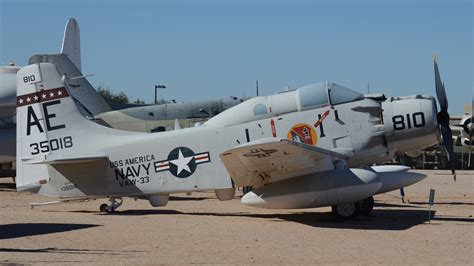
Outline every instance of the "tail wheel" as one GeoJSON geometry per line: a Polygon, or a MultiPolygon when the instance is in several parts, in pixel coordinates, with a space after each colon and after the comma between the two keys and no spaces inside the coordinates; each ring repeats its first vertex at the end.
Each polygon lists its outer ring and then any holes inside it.
{"type": "Polygon", "coordinates": [[[356,207],[355,203],[343,203],[345,204],[341,204],[334,206],[332,206],[332,211],[334,215],[338,218],[346,219],[347,218],[354,216],[356,212],[356,207]]]}
{"type": "Polygon", "coordinates": [[[357,215],[360,215],[369,216],[374,206],[374,200],[373,196],[370,196],[370,197],[360,201],[356,202],[356,211],[357,215]]]}
{"type": "Polygon", "coordinates": [[[108,212],[107,207],[109,206],[106,204],[101,204],[100,207],[100,212],[108,212]]]}

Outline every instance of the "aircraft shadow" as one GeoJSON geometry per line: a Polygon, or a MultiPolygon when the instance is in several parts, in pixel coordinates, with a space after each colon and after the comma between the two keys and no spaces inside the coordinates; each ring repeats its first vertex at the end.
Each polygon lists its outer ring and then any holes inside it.
{"type": "Polygon", "coordinates": [[[209,199],[210,198],[204,197],[188,197],[174,196],[170,196],[169,199],[171,201],[200,201],[209,199]]]}
{"type": "Polygon", "coordinates": [[[122,255],[125,253],[129,253],[146,252],[144,251],[129,251],[131,250],[117,252],[116,250],[101,250],[79,249],[68,249],[54,248],[48,247],[50,248],[41,248],[33,249],[35,248],[30,249],[26,248],[25,249],[17,248],[0,248],[0,252],[6,252],[13,253],[11,252],[22,253],[54,253],[73,254],[96,255],[122,255]]]}
{"type": "Polygon", "coordinates": [[[0,183],[0,191],[16,191],[16,187],[15,183],[0,183]]]}
{"type": "MultiPolygon", "coordinates": [[[[434,206],[439,205],[463,205],[474,206],[474,203],[470,202],[436,202],[435,200],[434,205],[434,206]]],[[[426,202],[410,202],[410,204],[423,205],[427,205],[430,203],[426,202]]]]}
{"type": "Polygon", "coordinates": [[[39,235],[70,231],[77,230],[99,226],[102,225],[88,224],[80,224],[58,223],[19,223],[15,224],[10,224],[0,225],[0,239],[9,239],[22,237],[39,235]]]}
{"type": "Polygon", "coordinates": [[[390,203],[376,202],[378,201],[374,202],[374,207],[385,207],[402,208],[422,208],[419,206],[415,206],[409,204],[412,202],[404,204],[403,203],[399,204],[390,203]]]}
{"type": "Polygon", "coordinates": [[[436,216],[431,220],[448,221],[465,222],[471,223],[474,222],[474,218],[470,217],[462,217],[444,216],[436,216]]]}
{"type": "MultiPolygon", "coordinates": [[[[112,215],[135,215],[139,216],[144,215],[187,215],[204,216],[225,217],[248,218],[253,218],[267,220],[274,222],[286,222],[284,221],[294,222],[314,227],[325,228],[355,229],[366,230],[386,230],[393,231],[406,230],[414,226],[427,222],[429,210],[398,210],[374,209],[372,217],[358,217],[351,219],[341,221],[332,216],[330,212],[323,213],[319,212],[307,212],[279,214],[254,214],[245,212],[229,213],[189,212],[183,212],[172,210],[151,210],[126,210],[113,213],[112,215]]],[[[432,211],[431,217],[435,216],[435,211],[432,211]]],[[[102,214],[106,216],[111,214],[102,214]]]]}
{"type": "Polygon", "coordinates": [[[142,210],[132,209],[130,210],[117,211],[113,213],[99,213],[96,215],[108,215],[129,216],[134,216],[155,215],[175,215],[180,214],[185,215],[189,213],[185,213],[178,211],[174,210],[160,209],[148,209],[142,210]]]}

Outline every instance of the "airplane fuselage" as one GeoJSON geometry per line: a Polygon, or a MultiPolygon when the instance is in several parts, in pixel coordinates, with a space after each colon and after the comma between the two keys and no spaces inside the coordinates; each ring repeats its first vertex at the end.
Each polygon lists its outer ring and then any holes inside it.
{"type": "MultiPolygon", "coordinates": [[[[277,96],[291,103],[296,96],[296,91],[251,99],[215,117],[200,127],[150,134],[135,134],[128,132],[105,128],[88,121],[92,125],[108,131],[108,138],[78,138],[82,134],[88,134],[79,128],[71,135],[66,134],[74,124],[58,127],[48,134],[54,133],[55,137],[49,139],[47,146],[57,142],[62,147],[79,147],[83,150],[95,150],[100,147],[99,152],[108,156],[108,162],[101,161],[77,165],[77,167],[48,166],[50,181],[41,187],[41,194],[65,197],[93,196],[102,197],[138,196],[158,194],[166,194],[181,191],[197,191],[213,189],[223,189],[232,187],[231,178],[219,157],[220,153],[242,144],[265,138],[290,139],[310,145],[338,152],[348,156],[347,167],[355,167],[390,160],[404,140],[403,136],[408,134],[415,140],[417,134],[407,130],[421,130],[423,141],[427,136],[437,134],[437,125],[431,121],[435,110],[419,108],[415,110],[404,109],[401,116],[390,111],[391,117],[384,117],[381,112],[383,103],[363,98],[351,102],[334,105],[329,105],[298,111],[298,105],[282,107],[271,103],[277,96]],[[415,117],[416,128],[412,120],[402,128],[398,120],[400,116],[407,117],[415,117]],[[384,119],[396,121],[394,123],[384,123],[384,119]],[[256,106],[267,105],[259,110],[256,106]]],[[[30,145],[32,155],[43,154],[40,141],[30,145]]],[[[53,105],[48,105],[48,113],[59,117],[62,112],[53,105]]],[[[413,98],[408,100],[427,102],[426,106],[432,106],[432,98],[413,98]]],[[[271,151],[260,150],[255,152],[254,156],[271,156],[271,151]]],[[[410,149],[418,149],[418,146],[427,144],[415,141],[410,142],[410,149]]],[[[56,117],[51,117],[50,125],[54,125],[56,117]]],[[[39,129],[30,123],[30,131],[39,129]]],[[[429,141],[438,141],[433,136],[429,141]]]]}

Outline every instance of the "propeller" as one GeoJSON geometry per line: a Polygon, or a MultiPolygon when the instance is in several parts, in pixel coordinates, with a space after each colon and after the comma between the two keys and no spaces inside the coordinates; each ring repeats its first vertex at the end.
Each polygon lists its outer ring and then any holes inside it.
{"type": "Polygon", "coordinates": [[[437,115],[437,119],[440,129],[443,141],[443,145],[446,150],[448,154],[448,159],[451,165],[451,171],[453,175],[454,180],[456,181],[455,163],[454,156],[453,145],[452,132],[449,124],[450,118],[448,111],[448,102],[447,98],[444,84],[441,79],[437,63],[437,58],[435,53],[434,58],[435,84],[437,97],[440,106],[440,110],[437,115]]]}

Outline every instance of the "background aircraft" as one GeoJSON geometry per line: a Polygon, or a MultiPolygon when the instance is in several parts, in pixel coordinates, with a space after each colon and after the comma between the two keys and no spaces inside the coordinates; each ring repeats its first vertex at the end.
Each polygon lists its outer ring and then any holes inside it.
{"type": "Polygon", "coordinates": [[[473,148],[473,137],[474,135],[472,131],[473,131],[472,114],[464,114],[462,118],[461,119],[459,124],[451,127],[452,130],[454,134],[453,133],[453,138],[455,141],[456,145],[461,145],[468,149],[472,150],[473,148]]]}
{"type": "Polygon", "coordinates": [[[226,99],[222,99],[184,102],[178,103],[169,103],[157,105],[150,105],[110,111],[96,115],[97,117],[112,127],[118,129],[139,132],[157,132],[169,130],[173,130],[177,128],[192,127],[203,122],[227,109],[244,101],[249,98],[238,98],[233,96],[226,99]]]}
{"type": "Polygon", "coordinates": [[[67,76],[61,75],[53,64],[45,63],[29,65],[18,72],[17,141],[18,172],[17,189],[34,191],[39,194],[79,200],[101,198],[111,198],[111,205],[101,205],[101,211],[112,211],[121,205],[121,197],[131,197],[149,200],[152,206],[165,206],[171,193],[214,189],[220,200],[231,199],[235,192],[234,186],[252,186],[257,188],[242,197],[242,202],[251,206],[270,208],[305,208],[333,206],[333,212],[341,217],[370,213],[373,207],[373,195],[401,188],[417,182],[426,177],[421,174],[407,172],[408,168],[401,166],[383,166],[355,168],[391,159],[395,153],[415,151],[439,142],[441,131],[446,149],[452,154],[452,133],[449,127],[448,104],[435,60],[436,89],[441,111],[437,111],[434,97],[421,95],[389,98],[383,101],[369,98],[342,86],[329,82],[310,85],[275,95],[252,98],[217,115],[199,127],[149,134],[137,133],[104,127],[87,119],[82,115],[69,93],[74,89],[67,76]]]}
{"type": "Polygon", "coordinates": [[[16,127],[15,123],[16,101],[16,72],[21,68],[13,65],[0,67],[0,148],[0,176],[14,176],[14,164],[16,153],[15,151],[16,147],[16,127]]]}

